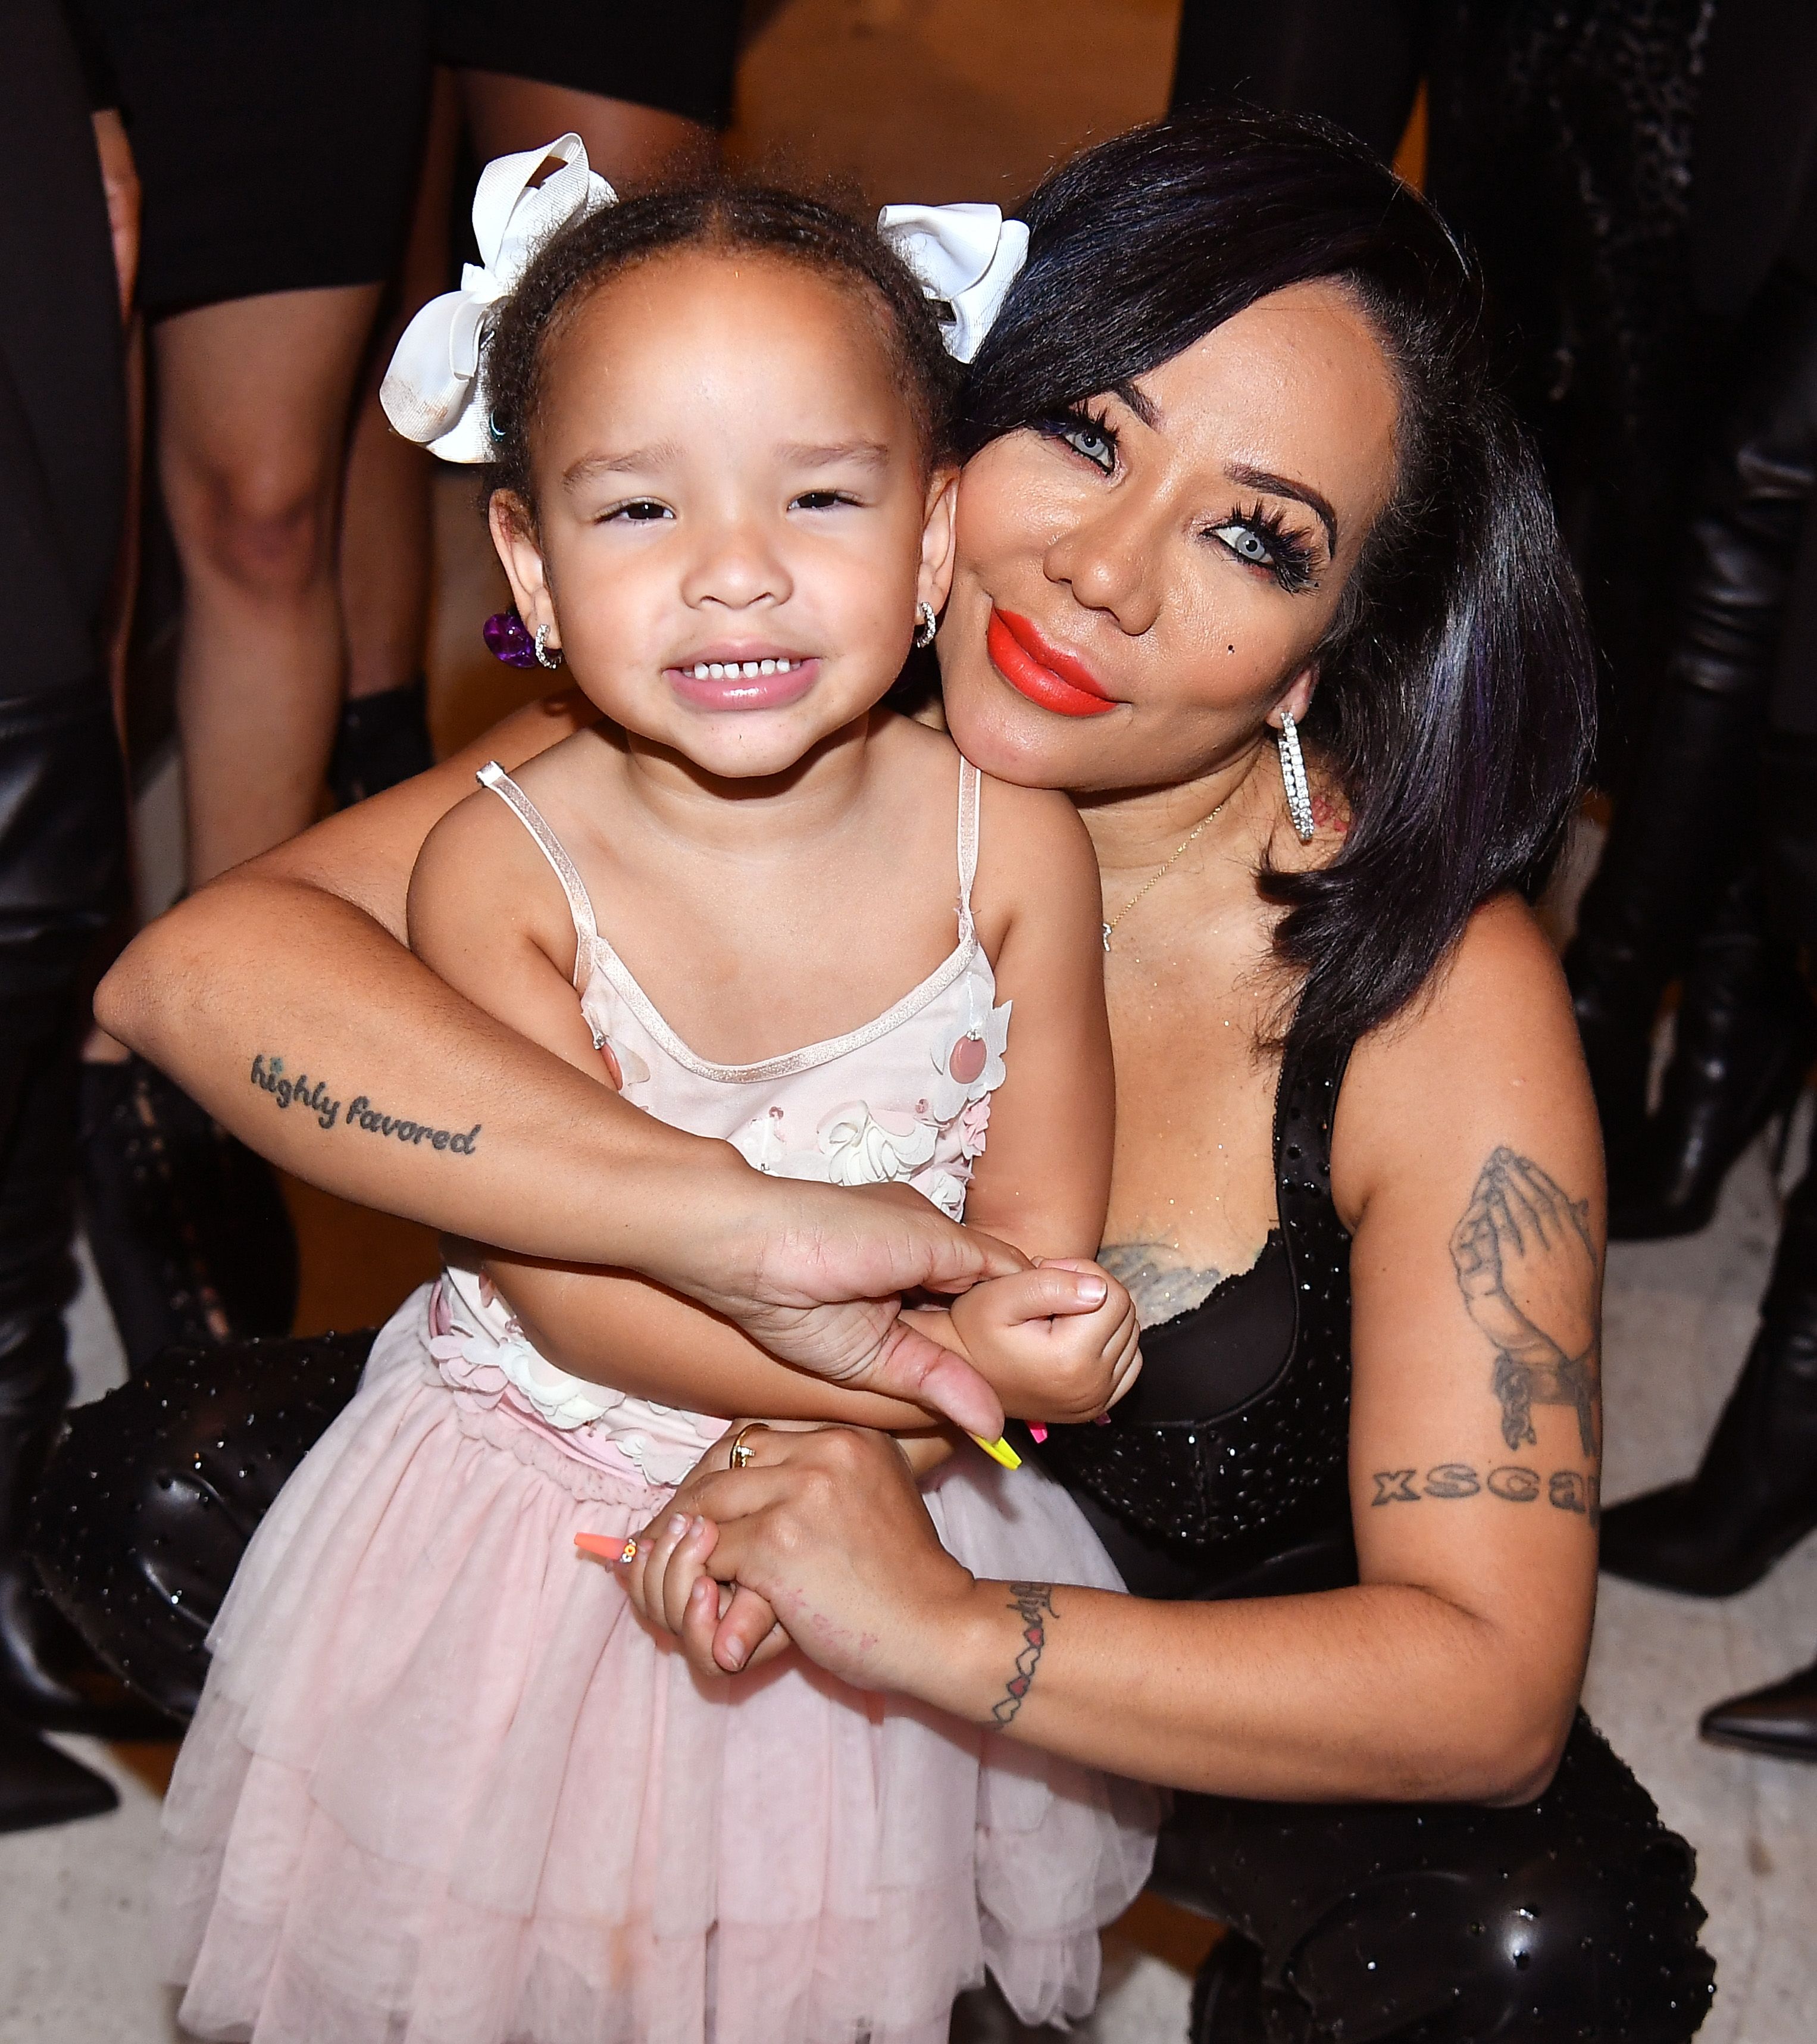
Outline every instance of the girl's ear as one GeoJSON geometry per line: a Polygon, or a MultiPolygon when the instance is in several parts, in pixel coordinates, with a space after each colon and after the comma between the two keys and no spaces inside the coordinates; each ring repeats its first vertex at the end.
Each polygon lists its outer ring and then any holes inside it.
{"type": "Polygon", "coordinates": [[[955,468],[938,469],[929,483],[917,590],[918,600],[929,603],[937,615],[943,609],[953,578],[955,550],[955,511],[958,471],[955,468]]]}
{"type": "Polygon", "coordinates": [[[487,513],[491,538],[509,580],[519,617],[532,636],[540,626],[547,626],[551,647],[559,644],[559,630],[548,587],[545,566],[528,509],[514,493],[497,490],[489,501],[487,513]]]}
{"type": "Polygon", "coordinates": [[[1285,710],[1292,715],[1296,724],[1304,720],[1316,691],[1320,676],[1316,663],[1301,669],[1287,690],[1278,697],[1266,720],[1270,728],[1278,731],[1281,727],[1281,711],[1285,710]]]}

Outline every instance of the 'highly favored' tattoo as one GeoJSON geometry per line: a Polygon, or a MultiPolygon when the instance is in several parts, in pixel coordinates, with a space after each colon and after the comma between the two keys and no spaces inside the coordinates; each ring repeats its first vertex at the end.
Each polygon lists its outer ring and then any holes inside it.
{"type": "Polygon", "coordinates": [[[281,1111],[298,1106],[313,1116],[324,1131],[332,1130],[340,1120],[344,1127],[395,1139],[414,1148],[427,1143],[432,1149],[467,1155],[474,1154],[482,1124],[476,1124],[468,1132],[455,1132],[381,1112],[364,1094],[347,1104],[343,1120],[341,1101],[331,1097],[328,1082],[317,1079],[313,1084],[306,1073],[287,1075],[282,1057],[255,1055],[249,1075],[251,1083],[272,1096],[281,1111]]]}
{"type": "Polygon", "coordinates": [[[992,1716],[999,1726],[1006,1727],[1016,1718],[1028,1692],[1044,1649],[1046,1623],[1057,1616],[1051,1601],[1052,1585],[1032,1583],[1010,1583],[1010,1608],[1016,1610],[1024,1622],[1023,1645],[1016,1658],[1015,1672],[1008,1681],[1005,1695],[993,1707],[992,1716]]]}
{"type": "Polygon", "coordinates": [[[1598,1361],[1598,1264],[1588,1224],[1588,1202],[1574,1202],[1542,1168],[1505,1147],[1497,1147],[1484,1166],[1450,1246],[1466,1310],[1497,1353],[1492,1385],[1502,1408],[1502,1435],[1509,1448],[1538,1444],[1531,1414],[1535,1405],[1567,1405],[1575,1410],[1583,1454],[1595,1456],[1598,1361]]]}

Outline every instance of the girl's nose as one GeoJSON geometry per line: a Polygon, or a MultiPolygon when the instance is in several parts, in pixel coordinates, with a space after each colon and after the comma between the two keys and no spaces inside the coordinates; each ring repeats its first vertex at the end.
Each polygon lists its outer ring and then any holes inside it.
{"type": "Polygon", "coordinates": [[[792,592],[792,580],[782,551],[759,520],[731,517],[703,532],[693,559],[683,579],[682,597],[691,605],[713,605],[740,609],[765,601],[781,602],[792,592]]]}

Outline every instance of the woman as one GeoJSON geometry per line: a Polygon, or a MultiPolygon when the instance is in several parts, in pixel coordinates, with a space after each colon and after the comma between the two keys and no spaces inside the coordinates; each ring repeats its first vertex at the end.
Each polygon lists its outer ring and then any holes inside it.
{"type": "MultiPolygon", "coordinates": [[[[1168,1889],[1235,1924],[1200,1983],[1204,2037],[1562,2035],[1688,2036],[1710,1994],[1685,1848],[1575,1710],[1593,1600],[1600,1178],[1593,1112],[1556,962],[1510,888],[1536,866],[1566,805],[1587,741],[1587,667],[1575,609],[1533,466],[1481,379],[1469,278],[1434,217],[1360,151],[1293,121],[1199,116],[1110,142],[1050,179],[1029,207],[1030,260],[974,367],[957,582],[939,641],[956,735],[998,774],[1074,789],[1098,843],[1121,1093],[1109,1248],[1151,1322],[1144,1377],[1110,1427],[1051,1435],[1047,1453],[1093,1512],[1135,1597],[955,1581],[928,1547],[885,1443],[853,1432],[753,1438],[757,1466],[728,1492],[721,1456],[699,1493],[724,1531],[674,1516],[639,1558],[646,1599],[678,1624],[702,1560],[832,1627],[816,1647],[859,1680],[939,1689],[939,1705],[1186,1791],[1162,1852],[1168,1889]],[[1317,799],[1300,840],[1270,738],[1309,716],[1317,799]],[[886,1616],[848,1631],[855,1596],[886,1616]]],[[[928,1360],[862,1301],[903,1283],[976,1275],[989,1248],[893,1207],[860,1222],[825,1188],[761,1181],[692,1147],[471,1013],[391,942],[417,844],[465,786],[466,761],[378,800],[197,899],[141,939],[103,990],[102,1017],[279,1161],[346,1194],[536,1254],[636,1269],[728,1315],[778,1354],[834,1375],[908,1376],[928,1360]],[[408,1150],[283,1111],[247,1074],[271,1055],[402,1113],[482,1131],[467,1157],[408,1150]]],[[[106,1559],[92,1474],[166,1511],[140,1548],[153,1573],[218,1540],[221,1513],[186,1534],[156,1475],[184,1459],[232,1488],[222,1440],[252,1400],[210,1368],[215,1396],[144,1454],[129,1400],[85,1428],[56,1493],[52,1573],[95,1631],[156,1673],[159,1655],[106,1559]]],[[[689,1308],[657,1288],[577,1275],[565,1326],[540,1327],[573,1367],[601,1338],[681,1339],[689,1308]]],[[[557,708],[513,719],[489,743],[508,766],[570,727],[557,708]]],[[[735,1662],[770,1625],[747,1597],[720,1650],[735,1662]]],[[[322,1403],[345,1395],[346,1359],[318,1373],[322,1403]]],[[[218,1583],[231,1537],[185,1587],[218,1583]]],[[[976,1429],[975,1385],[943,1400],[976,1429]]]]}

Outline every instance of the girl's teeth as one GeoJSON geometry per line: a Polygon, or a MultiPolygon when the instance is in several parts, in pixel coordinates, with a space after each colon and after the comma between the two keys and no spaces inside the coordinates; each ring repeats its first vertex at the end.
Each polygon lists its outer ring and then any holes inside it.
{"type": "Polygon", "coordinates": [[[702,681],[710,678],[740,678],[790,673],[797,663],[786,657],[736,663],[700,663],[690,670],[693,678],[702,681]]]}

